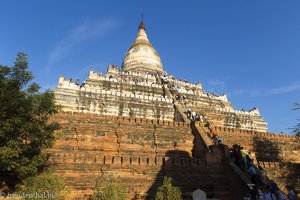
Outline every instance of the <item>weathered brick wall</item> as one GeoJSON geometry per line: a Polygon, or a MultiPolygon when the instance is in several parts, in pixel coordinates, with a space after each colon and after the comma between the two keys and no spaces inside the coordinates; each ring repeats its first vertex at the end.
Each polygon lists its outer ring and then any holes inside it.
{"type": "Polygon", "coordinates": [[[287,192],[285,185],[292,185],[296,191],[300,194],[300,163],[293,163],[273,162],[259,162],[258,164],[263,167],[263,168],[267,175],[270,180],[272,180],[278,184],[279,188],[283,191],[287,192]]]}
{"type": "Polygon", "coordinates": [[[110,116],[79,113],[67,113],[61,113],[53,117],[52,120],[57,122],[60,124],[60,128],[57,132],[60,137],[55,146],[54,149],[75,150],[84,150],[105,152],[106,154],[133,155],[164,155],[167,150],[178,150],[191,151],[193,138],[189,125],[181,122],[164,121],[158,120],[135,118],[110,116]]]}
{"type": "Polygon", "coordinates": [[[272,162],[277,161],[285,162],[300,163],[300,138],[298,137],[288,135],[284,134],[271,133],[267,132],[266,133],[262,132],[250,131],[237,129],[233,129],[221,127],[214,127],[222,139],[224,144],[228,145],[230,148],[234,144],[238,144],[244,147],[244,149],[251,152],[255,154],[258,161],[272,162]]]}
{"type": "MultiPolygon", "coordinates": [[[[194,137],[188,124],[179,122],[134,118],[98,115],[79,113],[61,112],[51,119],[60,124],[60,129],[56,132],[59,138],[50,152],[49,164],[53,166],[58,174],[62,175],[66,183],[71,189],[73,197],[80,199],[92,194],[97,186],[102,186],[109,181],[115,181],[125,184],[131,198],[136,194],[142,195],[153,194],[154,189],[161,183],[163,175],[172,176],[176,183],[188,193],[199,187],[215,197],[223,196],[227,199],[235,199],[231,196],[235,181],[231,178],[228,169],[221,164],[211,165],[207,162],[215,157],[213,153],[209,158],[205,155],[199,159],[191,158],[191,151],[194,146],[194,137]]],[[[250,151],[254,151],[253,137],[262,136],[271,141],[274,147],[279,147],[283,154],[292,161],[299,161],[299,145],[294,137],[237,130],[216,127],[225,144],[231,145],[237,143],[242,145],[250,151]]]]}
{"type": "MultiPolygon", "coordinates": [[[[51,119],[60,124],[60,128],[57,132],[59,138],[53,148],[49,150],[50,156],[49,163],[54,166],[56,171],[63,176],[67,184],[73,188],[74,195],[80,198],[84,195],[92,194],[96,186],[101,186],[109,180],[117,180],[124,183],[129,191],[144,194],[151,186],[161,168],[162,163],[167,161],[171,156],[186,158],[190,158],[191,150],[193,147],[193,136],[188,124],[177,122],[153,120],[136,118],[103,116],[79,113],[60,113],[51,119]]],[[[182,161],[174,161],[179,163],[182,161]]]]}

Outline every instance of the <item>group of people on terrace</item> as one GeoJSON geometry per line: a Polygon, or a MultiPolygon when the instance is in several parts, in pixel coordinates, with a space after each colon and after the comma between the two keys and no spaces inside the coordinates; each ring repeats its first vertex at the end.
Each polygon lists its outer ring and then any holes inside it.
{"type": "Polygon", "coordinates": [[[249,184],[250,189],[249,192],[249,196],[243,199],[255,200],[259,200],[261,195],[264,200],[295,200],[295,194],[291,186],[286,186],[288,193],[287,197],[279,188],[277,184],[272,180],[268,179],[264,170],[260,165],[256,167],[251,158],[251,154],[244,149],[243,146],[237,145],[239,144],[234,144],[229,150],[231,159],[233,160],[236,166],[238,166],[241,171],[247,174],[250,179],[252,184],[249,184]],[[261,194],[260,195],[259,190],[262,190],[261,194]]]}
{"type": "Polygon", "coordinates": [[[109,65],[109,69],[110,68],[116,71],[121,72],[122,72],[122,69],[116,65],[109,65]]]}
{"type": "MultiPolygon", "coordinates": [[[[168,83],[167,86],[170,90],[173,96],[173,98],[181,102],[181,103],[185,103],[186,97],[186,96],[181,93],[184,91],[186,91],[187,92],[191,90],[192,90],[194,94],[195,92],[195,88],[192,88],[187,86],[183,86],[179,84],[177,84],[174,82],[167,82],[168,83]]],[[[164,81],[162,82],[165,82],[163,85],[163,86],[166,85],[166,82],[164,81]]]]}
{"type": "MultiPolygon", "coordinates": [[[[189,81],[185,80],[178,79],[165,73],[161,72],[134,71],[126,72],[122,71],[122,69],[115,65],[110,65],[106,74],[102,74],[102,72],[93,72],[93,75],[94,74],[98,77],[108,78],[110,80],[115,79],[122,82],[128,82],[132,81],[136,84],[141,83],[146,83],[151,85],[160,85],[163,87],[167,86],[172,92],[177,94],[174,97],[179,100],[180,99],[182,100],[186,97],[180,93],[185,92],[183,91],[187,92],[191,90],[195,93],[196,91],[196,87],[192,85],[189,81]],[[186,82],[189,85],[185,85],[186,82]]],[[[79,79],[78,78],[76,82],[71,78],[70,81],[81,87],[85,86],[85,80],[81,85],[79,79]]]]}
{"type": "MultiPolygon", "coordinates": [[[[197,94],[197,87],[193,86],[189,81],[180,79],[162,72],[157,72],[139,71],[125,72],[119,67],[115,65],[110,65],[106,74],[102,74],[102,72],[97,72],[99,73],[93,72],[99,77],[104,77],[106,78],[119,80],[123,82],[128,82],[133,81],[135,84],[144,82],[145,83],[151,83],[152,86],[154,84],[163,86],[167,85],[174,94],[177,94],[173,96],[178,100],[184,101],[182,100],[187,97],[181,94],[183,93],[181,92],[187,92],[191,91],[195,94],[197,94]],[[136,76],[132,75],[135,74],[136,76]]],[[[210,93],[204,93],[209,97],[218,97],[221,96],[216,94],[210,93]]],[[[73,83],[82,87],[86,84],[84,82],[81,86],[79,80],[73,83]]],[[[70,81],[74,81],[71,78],[70,81]]]]}
{"type": "Polygon", "coordinates": [[[112,73],[110,72],[112,71],[108,71],[106,75],[102,75],[102,73],[97,73],[98,77],[107,77],[110,79],[114,79],[119,80],[122,82],[128,82],[133,81],[135,84],[144,82],[145,83],[151,83],[151,85],[155,84],[160,85],[161,83],[160,78],[161,74],[159,73],[138,72],[136,71],[135,73],[139,76],[134,76],[134,75],[128,72],[120,73],[122,71],[118,71],[118,73],[112,73]]]}
{"type": "Polygon", "coordinates": [[[74,83],[74,84],[79,86],[80,84],[80,82],[78,78],[76,81],[72,81],[74,80],[71,78],[70,78],[69,81],[70,83],[74,83]]]}
{"type": "Polygon", "coordinates": [[[86,81],[83,81],[81,85],[80,82],[80,80],[78,79],[74,82],[72,78],[70,78],[69,81],[71,83],[75,83],[75,85],[80,86],[80,88],[85,86],[86,81]]]}
{"type": "MultiPolygon", "coordinates": [[[[189,81],[176,78],[176,77],[168,75],[164,73],[160,72],[155,72],[141,71],[137,70],[133,72],[140,77],[138,78],[142,78],[144,80],[138,80],[148,82],[148,80],[149,76],[153,78],[155,78],[156,82],[153,82],[154,85],[154,83],[159,84],[165,84],[169,83],[170,80],[172,80],[172,82],[176,81],[184,83],[191,84],[189,81]]],[[[123,72],[121,68],[120,68],[115,65],[110,65],[110,66],[108,69],[107,74],[108,74],[112,75],[110,69],[111,69],[117,72],[115,75],[115,78],[118,78],[120,73],[122,73],[125,75],[131,75],[134,73],[127,72],[123,72]]],[[[123,79],[121,80],[128,81],[130,80],[130,77],[123,77],[123,79]]],[[[99,75],[97,76],[103,76],[101,72],[97,74],[99,75]]],[[[190,89],[188,88],[187,88],[185,89],[190,89]]]]}
{"type": "MultiPolygon", "coordinates": [[[[134,73],[140,76],[147,76],[149,75],[154,77],[162,73],[149,72],[149,71],[134,70],[134,73]]],[[[116,65],[109,65],[108,71],[106,72],[111,72],[111,69],[116,72],[119,73],[125,72],[123,73],[125,74],[129,74],[131,73],[122,71],[122,68],[121,68],[116,65]]]]}

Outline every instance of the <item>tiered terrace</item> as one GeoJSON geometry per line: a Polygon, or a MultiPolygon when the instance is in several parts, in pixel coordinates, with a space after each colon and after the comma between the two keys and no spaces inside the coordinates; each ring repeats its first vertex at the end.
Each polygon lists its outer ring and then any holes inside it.
{"type": "MultiPolygon", "coordinates": [[[[58,85],[55,92],[57,103],[63,105],[63,110],[68,111],[76,111],[120,116],[141,117],[145,117],[152,119],[179,120],[176,116],[176,110],[173,104],[173,98],[166,95],[162,86],[161,74],[153,74],[142,72],[125,72],[114,66],[109,66],[107,73],[105,75],[91,71],[87,80],[81,85],[73,81],[67,80],[63,77],[60,77],[58,85]]],[[[228,101],[226,95],[217,95],[205,92],[200,84],[192,84],[188,82],[177,79],[170,75],[164,74],[168,79],[169,85],[175,89],[179,95],[183,97],[186,103],[185,104],[194,110],[206,116],[214,125],[232,128],[238,128],[247,130],[266,131],[266,125],[257,108],[247,111],[242,111],[234,110],[232,106],[228,101]]]]}

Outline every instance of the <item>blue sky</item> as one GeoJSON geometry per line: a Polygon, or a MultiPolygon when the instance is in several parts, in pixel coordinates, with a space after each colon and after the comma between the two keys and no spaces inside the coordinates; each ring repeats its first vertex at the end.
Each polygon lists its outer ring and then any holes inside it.
{"type": "Polygon", "coordinates": [[[54,89],[59,76],[82,80],[86,78],[89,70],[105,71],[108,64],[115,64],[120,66],[125,53],[135,38],[141,14],[143,12],[149,40],[160,55],[165,69],[168,73],[195,83],[200,81],[206,91],[222,94],[227,94],[235,109],[250,109],[257,106],[265,120],[269,123],[268,127],[270,132],[291,132],[290,128],[297,123],[296,119],[300,117],[299,111],[292,111],[293,103],[300,101],[300,1],[258,0],[233,0],[177,1],[142,1],[138,0],[126,1],[114,1],[83,0],[79,1],[43,0],[18,1],[14,0],[0,0],[0,25],[1,29],[0,38],[0,64],[11,65],[17,52],[26,52],[29,56],[30,68],[36,76],[36,81],[44,88],[54,89]]]}

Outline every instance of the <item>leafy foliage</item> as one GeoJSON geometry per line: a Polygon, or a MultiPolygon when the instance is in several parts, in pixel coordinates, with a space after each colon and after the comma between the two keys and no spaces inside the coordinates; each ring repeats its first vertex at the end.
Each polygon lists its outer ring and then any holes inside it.
{"type": "Polygon", "coordinates": [[[49,172],[45,172],[36,176],[30,177],[25,179],[23,183],[25,184],[20,188],[18,192],[20,194],[24,194],[35,195],[37,196],[30,196],[29,197],[24,199],[33,200],[43,200],[47,198],[49,199],[58,200],[63,199],[65,194],[64,195],[65,185],[63,179],[54,174],[49,172]]]}
{"type": "Polygon", "coordinates": [[[93,194],[92,200],[112,200],[110,199],[119,200],[125,200],[126,198],[126,190],[124,186],[123,185],[119,185],[110,183],[105,187],[100,189],[98,188],[94,195],[93,194]]]}
{"type": "Polygon", "coordinates": [[[47,159],[44,149],[51,147],[55,139],[54,132],[58,125],[48,122],[49,117],[57,112],[59,108],[55,105],[53,92],[47,90],[43,92],[39,92],[40,86],[33,82],[33,75],[28,69],[27,55],[23,53],[18,53],[14,66],[11,67],[0,65],[0,174],[5,174],[8,180],[13,178],[21,180],[30,175],[36,174],[47,159]]]}
{"type": "MultiPolygon", "coordinates": [[[[298,123],[297,124],[294,128],[293,132],[297,135],[295,136],[300,136],[300,119],[298,119],[298,123]]],[[[300,110],[300,103],[295,103],[294,106],[294,110],[300,110]]]]}
{"type": "Polygon", "coordinates": [[[160,200],[181,200],[181,192],[179,188],[172,185],[172,182],[170,177],[165,176],[163,181],[163,185],[157,188],[156,192],[156,196],[155,199],[160,200]]]}

